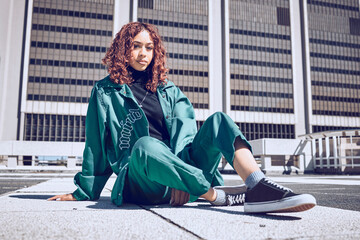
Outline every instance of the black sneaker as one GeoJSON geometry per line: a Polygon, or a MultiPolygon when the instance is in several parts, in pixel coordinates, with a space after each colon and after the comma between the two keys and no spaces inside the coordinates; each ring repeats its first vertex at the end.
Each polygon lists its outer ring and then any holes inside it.
{"type": "Polygon", "coordinates": [[[282,186],[278,184],[267,178],[263,178],[254,188],[248,190],[246,194],[245,202],[244,207],[244,211],[250,213],[261,213],[284,212],[298,212],[307,210],[313,208],[316,204],[316,199],[312,195],[308,194],[296,194],[290,189],[282,186]]]}
{"type": "Polygon", "coordinates": [[[218,191],[223,191],[225,194],[225,199],[224,203],[220,204],[211,204],[220,206],[220,205],[224,206],[243,205],[245,201],[245,193],[247,190],[246,186],[244,185],[238,185],[236,186],[217,186],[213,188],[217,190],[218,191]]]}

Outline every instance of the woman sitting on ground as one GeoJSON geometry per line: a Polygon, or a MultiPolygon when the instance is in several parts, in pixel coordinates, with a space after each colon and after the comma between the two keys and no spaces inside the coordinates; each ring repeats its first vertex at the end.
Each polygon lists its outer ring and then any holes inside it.
{"type": "Polygon", "coordinates": [[[83,158],[82,172],[78,173],[74,178],[77,190],[72,193],[54,196],[48,200],[97,200],[105,184],[113,172],[117,175],[111,196],[112,202],[119,206],[124,202],[140,204],[160,204],[169,203],[173,206],[181,206],[200,197],[206,199],[211,205],[235,205],[244,204],[244,212],[284,212],[308,210],[316,205],[315,198],[308,194],[296,194],[289,189],[275,183],[265,176],[256,163],[252,154],[251,146],[232,119],[224,113],[218,112],[209,117],[198,132],[193,108],[187,97],[166,76],[167,70],[165,66],[166,52],[156,27],[147,23],[132,22],[124,26],[117,34],[103,60],[110,75],[96,83],[91,93],[86,120],[86,141],[83,158]],[[244,181],[246,186],[224,187],[222,178],[217,168],[222,155],[244,181]]]}

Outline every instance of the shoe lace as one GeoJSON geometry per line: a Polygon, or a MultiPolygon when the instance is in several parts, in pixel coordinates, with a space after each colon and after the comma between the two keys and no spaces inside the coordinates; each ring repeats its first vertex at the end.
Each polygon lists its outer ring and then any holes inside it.
{"type": "Polygon", "coordinates": [[[266,178],[265,181],[270,184],[277,188],[278,188],[285,191],[292,192],[294,192],[289,188],[285,187],[275,182],[270,179],[266,178]]]}
{"type": "Polygon", "coordinates": [[[245,193],[240,193],[242,194],[229,195],[227,196],[228,204],[229,206],[241,204],[245,202],[245,193]]]}

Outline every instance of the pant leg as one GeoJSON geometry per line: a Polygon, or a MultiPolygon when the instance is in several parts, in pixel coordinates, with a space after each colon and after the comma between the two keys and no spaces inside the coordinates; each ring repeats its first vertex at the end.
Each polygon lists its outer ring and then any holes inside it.
{"type": "Polygon", "coordinates": [[[221,112],[217,112],[209,117],[204,123],[196,135],[190,148],[184,149],[184,153],[182,153],[183,159],[190,164],[202,170],[204,176],[210,184],[212,183],[217,174],[217,170],[222,154],[232,167],[235,149],[234,146],[235,139],[238,137],[243,140],[250,150],[252,150],[250,145],[238,127],[229,116],[221,112]]]}
{"type": "Polygon", "coordinates": [[[169,202],[171,195],[171,188],[173,188],[187,192],[197,197],[207,192],[210,187],[210,183],[205,179],[202,170],[188,164],[172,153],[168,146],[156,139],[151,137],[141,137],[135,144],[132,151],[130,159],[126,185],[126,189],[124,195],[125,201],[146,204],[157,204],[169,202]]]}
{"type": "Polygon", "coordinates": [[[199,131],[196,135],[192,144],[184,149],[178,156],[174,155],[168,147],[159,140],[149,137],[140,138],[136,143],[133,148],[129,165],[129,170],[127,178],[128,194],[132,202],[152,204],[164,203],[169,202],[171,192],[169,188],[173,188],[187,192],[191,194],[190,200],[194,201],[201,195],[207,192],[217,175],[217,169],[222,155],[224,155],[227,161],[233,166],[234,148],[235,137],[240,137],[247,145],[251,151],[251,146],[231,118],[225,114],[220,112],[214,114],[207,119],[199,131]]]}

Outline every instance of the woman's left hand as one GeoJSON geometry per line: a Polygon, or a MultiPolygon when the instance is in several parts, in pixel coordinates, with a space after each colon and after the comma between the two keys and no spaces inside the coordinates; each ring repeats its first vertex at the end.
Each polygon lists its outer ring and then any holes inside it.
{"type": "Polygon", "coordinates": [[[171,196],[171,198],[170,202],[171,206],[181,206],[185,204],[189,201],[190,196],[189,193],[180,190],[174,189],[172,189],[171,196]]]}
{"type": "Polygon", "coordinates": [[[69,194],[57,195],[47,199],[49,201],[74,201],[78,200],[70,193],[69,194]]]}

